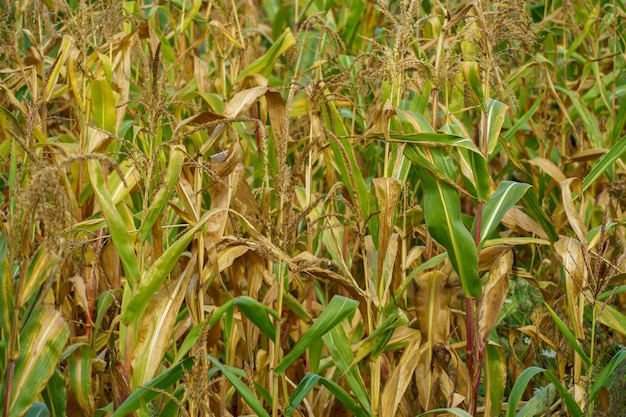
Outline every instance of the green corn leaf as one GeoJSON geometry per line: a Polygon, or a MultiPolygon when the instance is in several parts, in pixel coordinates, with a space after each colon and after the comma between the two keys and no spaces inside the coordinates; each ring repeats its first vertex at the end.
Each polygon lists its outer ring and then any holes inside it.
{"type": "Polygon", "coordinates": [[[615,355],[596,377],[591,387],[589,401],[594,401],[600,391],[603,387],[607,386],[611,378],[615,373],[617,368],[622,361],[626,359],[626,350],[622,349],[615,355]]]}
{"type": "MultiPolygon", "coordinates": [[[[497,189],[484,206],[483,210],[481,232],[479,248],[480,249],[488,237],[496,228],[507,211],[517,203],[531,186],[526,184],[508,181],[502,181],[499,185],[497,189]]],[[[476,226],[476,222],[474,222],[473,231],[476,226]]]]}
{"type": "Polygon", "coordinates": [[[92,111],[95,124],[100,128],[110,133],[115,134],[116,132],[116,103],[111,86],[108,80],[104,79],[101,79],[92,81],[91,89],[92,111]]]}
{"type": "Polygon", "coordinates": [[[476,196],[479,201],[484,202],[488,200],[491,188],[490,185],[490,175],[488,169],[488,165],[487,161],[481,153],[475,153],[466,153],[470,160],[476,189],[476,196]]]}
{"type": "Polygon", "coordinates": [[[129,415],[139,409],[143,404],[147,404],[157,398],[160,394],[157,390],[166,390],[181,379],[189,371],[193,365],[195,358],[190,357],[166,369],[159,375],[147,383],[133,391],[130,395],[115,411],[110,417],[121,417],[129,415]]]}
{"type": "Polygon", "coordinates": [[[67,393],[64,375],[57,369],[56,369],[41,394],[43,399],[46,404],[50,414],[49,415],[53,417],[66,417],[67,397],[67,393]]]}
{"type": "Polygon", "coordinates": [[[237,306],[244,315],[256,326],[271,340],[275,340],[275,326],[265,313],[268,313],[277,319],[280,319],[279,314],[269,307],[247,296],[241,296],[223,303],[212,315],[209,322],[209,327],[213,327],[223,315],[233,311],[233,307],[237,306]]]}
{"type": "Polygon", "coordinates": [[[407,324],[408,320],[404,313],[400,309],[395,309],[362,343],[358,350],[351,366],[361,361],[369,354],[371,354],[372,358],[377,358],[384,350],[392,336],[396,328],[407,324]]]}
{"type": "Polygon", "coordinates": [[[590,187],[600,175],[610,168],[613,163],[626,151],[626,136],[623,136],[611,149],[611,150],[601,157],[588,174],[583,178],[582,187],[583,191],[590,187]]]}
{"type": "Polygon", "coordinates": [[[485,368],[484,389],[486,394],[485,403],[485,409],[490,411],[492,416],[499,416],[504,396],[504,391],[506,383],[506,359],[500,347],[491,344],[487,344],[485,352],[485,368]]]}
{"type": "Polygon", "coordinates": [[[126,306],[122,314],[122,320],[126,323],[131,323],[141,316],[152,297],[159,289],[193,239],[196,237],[196,233],[201,230],[204,225],[210,218],[213,214],[224,209],[214,209],[205,213],[196,225],[191,228],[175,241],[154,263],[145,274],[132,299],[126,306]]]}
{"type": "Polygon", "coordinates": [[[361,407],[370,413],[370,399],[366,388],[362,378],[358,371],[357,367],[353,366],[354,362],[354,358],[349,340],[342,326],[335,326],[327,333],[323,337],[324,344],[326,345],[333,359],[333,362],[337,367],[346,380],[361,407]]]}
{"type": "Polygon", "coordinates": [[[493,153],[498,142],[498,138],[500,134],[505,118],[506,112],[508,110],[508,106],[496,100],[490,99],[488,100],[487,119],[487,155],[491,155],[493,153]]]}
{"type": "Polygon", "coordinates": [[[555,376],[551,372],[539,367],[532,366],[525,369],[518,377],[510,393],[506,413],[506,417],[513,417],[516,415],[517,407],[520,401],[528,383],[534,376],[540,373],[544,373],[546,377],[550,380],[563,399],[571,416],[582,417],[583,414],[581,409],[568,391],[555,376]]]}
{"type": "Polygon", "coordinates": [[[280,362],[274,371],[278,374],[283,374],[289,365],[304,353],[305,351],[315,340],[320,338],[345,318],[353,314],[357,307],[358,303],[357,301],[340,296],[334,296],[321,314],[293,348],[280,362]]]}
{"type": "Polygon", "coordinates": [[[90,346],[82,343],[78,348],[73,350],[72,354],[68,358],[70,385],[74,393],[76,399],[81,407],[85,412],[89,412],[95,409],[93,394],[91,388],[92,360],[92,350],[90,346]]]}
{"type": "Polygon", "coordinates": [[[90,159],[87,163],[91,184],[103,215],[106,221],[114,245],[120,258],[127,279],[131,286],[139,281],[139,268],[135,251],[126,225],[120,213],[116,207],[106,187],[103,171],[99,161],[90,159]]]}
{"type": "Polygon", "coordinates": [[[466,81],[470,89],[472,95],[483,112],[483,113],[487,113],[487,108],[485,98],[483,94],[483,89],[480,75],[479,70],[479,63],[471,61],[465,61],[460,64],[466,81]]]}
{"type": "Polygon", "coordinates": [[[203,328],[207,322],[203,321],[194,326],[187,334],[179,348],[178,348],[174,362],[178,362],[189,352],[196,342],[200,336],[203,328]]]}
{"type": "Polygon", "coordinates": [[[319,383],[323,386],[352,413],[353,416],[362,417],[367,417],[371,415],[356,403],[344,389],[334,382],[318,375],[308,373],[302,380],[295,389],[290,398],[290,405],[286,411],[286,416],[291,416],[297,407],[311,390],[319,383]]]}
{"type": "MultiPolygon", "coordinates": [[[[416,166],[419,176],[422,181],[424,189],[424,199],[423,204],[426,223],[429,231],[435,240],[446,248],[451,264],[460,277],[467,297],[478,298],[481,294],[481,286],[478,276],[478,262],[476,249],[473,238],[462,222],[459,194],[453,187],[435,178],[420,167],[416,166]]],[[[434,165],[445,169],[445,155],[436,149],[431,149],[434,165]]]]}
{"type": "Polygon", "coordinates": [[[554,243],[559,240],[559,236],[555,229],[551,219],[546,214],[539,203],[535,192],[528,192],[524,194],[523,200],[528,210],[528,214],[539,223],[551,242],[554,243]]]}
{"type": "Polygon", "coordinates": [[[269,414],[265,410],[255,395],[246,384],[239,379],[234,373],[215,358],[209,355],[207,356],[229,381],[242,398],[259,417],[269,417],[269,414]]]}
{"type": "Polygon", "coordinates": [[[171,149],[169,162],[168,162],[165,180],[157,192],[150,206],[138,232],[137,238],[141,241],[145,241],[151,231],[152,226],[161,215],[167,204],[170,196],[174,188],[182,169],[186,153],[185,148],[181,145],[174,145],[171,149]]]}
{"type": "MultiPolygon", "coordinates": [[[[20,334],[20,356],[16,359],[11,390],[8,396],[7,408],[9,412],[8,417],[18,417],[28,410],[53,374],[59,361],[62,349],[69,337],[69,329],[60,314],[55,310],[45,307],[39,307],[32,314],[20,334]]],[[[4,402],[4,395],[6,388],[6,378],[0,386],[3,397],[0,402],[4,402]]]]}
{"type": "Polygon", "coordinates": [[[269,307],[258,301],[248,296],[240,296],[235,300],[235,304],[245,316],[267,336],[271,340],[275,340],[275,335],[276,329],[273,323],[268,317],[266,313],[270,314],[277,319],[280,320],[279,314],[269,307]]]}
{"type": "Polygon", "coordinates": [[[556,390],[553,384],[548,384],[548,385],[536,391],[531,399],[529,399],[516,415],[516,417],[532,417],[545,415],[546,410],[549,409],[555,400],[556,390]]]}
{"type": "Polygon", "coordinates": [[[589,357],[577,340],[573,333],[557,314],[550,306],[548,303],[544,302],[544,304],[555,323],[570,345],[581,357],[583,361],[587,367],[591,365],[591,362],[589,357]]]}
{"type": "Polygon", "coordinates": [[[264,55],[257,59],[240,72],[237,78],[237,83],[243,80],[249,75],[256,74],[258,73],[268,77],[274,68],[279,57],[292,47],[296,45],[296,40],[288,26],[281,35],[264,55]]]}

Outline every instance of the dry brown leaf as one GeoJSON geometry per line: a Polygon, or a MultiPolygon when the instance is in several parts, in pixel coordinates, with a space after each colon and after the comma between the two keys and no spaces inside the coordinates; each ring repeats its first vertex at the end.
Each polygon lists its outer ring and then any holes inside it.
{"type": "Polygon", "coordinates": [[[432,345],[438,342],[446,343],[449,336],[450,315],[449,302],[449,297],[446,288],[447,277],[439,271],[431,271],[426,273],[418,275],[415,281],[417,289],[415,301],[416,317],[419,327],[423,334],[425,341],[432,345]]]}
{"type": "Polygon", "coordinates": [[[581,196],[582,191],[582,182],[577,178],[570,178],[560,183],[562,194],[562,202],[570,225],[574,231],[579,241],[586,244],[587,240],[586,238],[587,230],[582,220],[581,216],[577,211],[573,201],[572,190],[581,196]]]}
{"type": "Polygon", "coordinates": [[[477,340],[479,349],[483,347],[487,340],[491,331],[495,325],[497,321],[507,295],[509,286],[508,275],[513,267],[514,257],[511,249],[501,254],[491,267],[487,283],[484,288],[482,295],[478,303],[478,327],[477,340]]]}
{"type": "Polygon", "coordinates": [[[372,185],[374,186],[380,212],[379,219],[378,264],[378,268],[379,280],[381,277],[383,266],[394,224],[395,210],[400,194],[402,186],[402,182],[394,178],[385,177],[383,178],[376,178],[372,179],[372,185]]]}
{"type": "Polygon", "coordinates": [[[537,157],[527,161],[531,164],[540,168],[553,179],[556,183],[560,183],[566,180],[567,178],[559,168],[551,161],[545,158],[537,157]]]}
{"type": "Polygon", "coordinates": [[[516,207],[511,207],[505,214],[501,222],[507,227],[515,230],[524,235],[535,235],[545,240],[548,240],[548,236],[539,224],[522,211],[516,207]]]}
{"type": "Polygon", "coordinates": [[[419,362],[424,351],[421,347],[421,342],[420,338],[416,338],[405,348],[399,361],[385,384],[381,398],[381,416],[384,417],[388,416],[391,417],[395,415],[399,405],[412,379],[412,376],[419,362]]]}

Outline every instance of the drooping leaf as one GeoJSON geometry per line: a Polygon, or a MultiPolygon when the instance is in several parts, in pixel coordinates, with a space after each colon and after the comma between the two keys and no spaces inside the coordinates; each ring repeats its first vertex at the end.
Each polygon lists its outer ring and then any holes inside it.
{"type": "MultiPolygon", "coordinates": [[[[478,264],[476,248],[473,238],[462,222],[459,194],[453,187],[434,178],[421,167],[416,167],[424,188],[424,199],[423,203],[425,219],[429,231],[435,240],[447,249],[451,264],[460,277],[467,297],[478,298],[481,293],[481,286],[478,276],[478,264]]],[[[431,153],[435,165],[444,168],[447,163],[445,155],[434,148],[431,153]]]]}
{"type": "Polygon", "coordinates": [[[582,191],[587,190],[595,181],[600,175],[608,170],[616,160],[622,156],[626,150],[626,136],[623,136],[605,155],[601,157],[588,174],[584,177],[582,184],[582,191]]]}
{"type": "Polygon", "coordinates": [[[207,356],[229,381],[242,398],[259,417],[269,417],[269,414],[265,410],[251,389],[228,368],[222,364],[219,360],[209,355],[207,356]]]}
{"type": "Polygon", "coordinates": [[[354,366],[354,357],[352,352],[351,345],[344,330],[341,326],[335,326],[323,336],[323,340],[331,354],[334,363],[345,378],[348,384],[355,396],[358,402],[366,411],[370,412],[370,397],[365,386],[363,379],[358,370],[358,366],[354,366]]]}
{"type": "Polygon", "coordinates": [[[357,301],[340,296],[334,296],[318,318],[314,322],[311,326],[302,336],[298,342],[292,349],[280,362],[274,371],[278,374],[283,374],[290,364],[303,354],[308,347],[317,339],[321,337],[345,318],[353,314],[357,307],[358,303],[357,301]]]}
{"type": "MultiPolygon", "coordinates": [[[[480,249],[486,240],[499,224],[502,219],[508,210],[516,204],[524,195],[531,186],[526,184],[508,181],[502,181],[499,185],[497,190],[491,196],[484,206],[483,210],[480,242],[479,247],[480,249]]],[[[474,222],[473,230],[476,226],[476,222],[474,222]]]]}
{"type": "Polygon", "coordinates": [[[136,254],[126,224],[114,203],[106,187],[103,171],[99,161],[90,159],[87,163],[91,183],[99,205],[107,224],[114,245],[118,253],[128,280],[131,286],[138,282],[139,278],[139,267],[136,254]]]}
{"type": "Polygon", "coordinates": [[[154,263],[145,274],[136,290],[132,299],[126,306],[122,314],[122,320],[126,323],[130,323],[137,319],[144,311],[154,294],[158,291],[162,284],[175,266],[178,260],[199,231],[210,218],[214,214],[221,209],[208,210],[196,225],[191,228],[181,236],[166,250],[161,255],[154,263]]]}
{"type": "Polygon", "coordinates": [[[190,357],[182,361],[177,363],[166,369],[155,378],[134,390],[118,408],[114,412],[110,417],[122,417],[134,412],[140,408],[142,404],[148,404],[160,395],[159,390],[166,390],[182,378],[185,373],[189,372],[196,358],[190,357]]]}
{"type": "Polygon", "coordinates": [[[286,412],[287,417],[291,416],[297,407],[311,390],[314,388],[317,383],[321,384],[355,416],[360,417],[366,417],[370,415],[358,404],[357,404],[343,388],[334,382],[319,375],[309,373],[302,379],[290,397],[290,405],[286,412]]]}

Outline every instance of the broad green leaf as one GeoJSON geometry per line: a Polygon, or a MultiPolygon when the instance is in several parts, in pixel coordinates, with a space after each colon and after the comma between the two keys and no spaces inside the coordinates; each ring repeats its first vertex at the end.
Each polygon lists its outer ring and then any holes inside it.
{"type": "MultiPolygon", "coordinates": [[[[478,276],[478,263],[476,249],[473,238],[462,222],[459,194],[453,187],[436,179],[420,167],[416,167],[424,188],[424,198],[423,205],[425,218],[428,229],[435,240],[447,250],[451,264],[461,279],[467,297],[480,298],[481,286],[478,276]]],[[[435,149],[431,149],[434,165],[442,167],[446,157],[435,149]]]]}
{"type": "Polygon", "coordinates": [[[116,207],[106,187],[103,171],[99,161],[90,159],[87,163],[91,183],[99,205],[108,227],[111,238],[119,256],[127,278],[131,287],[139,281],[139,267],[136,254],[126,225],[120,213],[116,207]]]}
{"type": "Polygon", "coordinates": [[[290,405],[286,411],[287,417],[291,416],[297,407],[311,390],[319,383],[323,386],[352,413],[353,416],[362,417],[367,417],[371,415],[352,399],[352,397],[340,386],[334,382],[318,375],[308,373],[298,385],[290,397],[289,405],[290,405]]]}
{"type": "Polygon", "coordinates": [[[422,150],[418,147],[411,146],[407,146],[404,151],[404,155],[410,160],[426,170],[438,180],[444,182],[452,187],[456,186],[455,185],[455,180],[451,177],[449,173],[434,164],[427,157],[422,150]]]}
{"type": "Polygon", "coordinates": [[[484,380],[485,402],[485,416],[499,416],[504,396],[504,391],[506,383],[506,359],[500,347],[492,344],[487,344],[485,351],[485,375],[484,380]]]}
{"type": "Polygon", "coordinates": [[[94,399],[91,387],[92,365],[92,350],[90,346],[82,343],[78,348],[74,350],[68,358],[70,385],[79,404],[86,414],[91,413],[95,408],[94,399]]]}
{"type": "Polygon", "coordinates": [[[223,304],[213,313],[209,322],[209,327],[214,326],[221,317],[225,314],[232,311],[235,304],[247,318],[256,326],[271,340],[275,340],[275,326],[265,313],[268,313],[277,319],[280,319],[279,314],[275,311],[262,303],[247,296],[241,296],[228,301],[223,304]]]}
{"type": "Polygon", "coordinates": [[[204,214],[197,224],[191,228],[181,236],[166,250],[161,255],[154,263],[145,274],[132,299],[128,304],[122,313],[122,320],[126,323],[130,323],[136,320],[144,311],[153,296],[159,289],[167,277],[177,264],[178,260],[189,245],[212,215],[224,209],[212,209],[204,214]]]}
{"type": "Polygon", "coordinates": [[[333,359],[333,362],[344,377],[359,403],[366,411],[370,412],[370,398],[362,378],[358,371],[358,367],[354,366],[354,357],[352,352],[351,345],[342,326],[335,326],[327,333],[323,337],[324,344],[326,345],[333,359]]]}
{"type": "Polygon", "coordinates": [[[207,356],[229,381],[242,398],[259,417],[269,417],[269,414],[265,410],[255,395],[248,386],[237,377],[234,373],[215,358],[209,355],[207,356]]]}
{"type": "Polygon", "coordinates": [[[131,394],[114,412],[110,417],[121,417],[126,416],[134,412],[140,408],[142,404],[148,404],[160,395],[159,390],[166,390],[181,379],[193,366],[195,358],[190,357],[166,369],[158,376],[142,386],[134,390],[131,394]]]}
{"type": "Polygon", "coordinates": [[[508,110],[508,106],[496,100],[490,99],[488,100],[487,123],[487,155],[491,155],[493,153],[498,142],[498,138],[500,134],[505,118],[506,111],[508,110]]]}
{"type": "Polygon", "coordinates": [[[279,375],[285,372],[289,365],[304,353],[305,351],[315,340],[320,338],[345,318],[353,314],[357,307],[358,303],[357,301],[340,296],[334,296],[318,318],[314,322],[293,348],[280,362],[274,371],[279,375]]]}
{"type": "MultiPolygon", "coordinates": [[[[516,204],[524,195],[531,186],[526,184],[508,181],[502,181],[499,185],[497,190],[491,196],[484,206],[483,210],[479,250],[486,240],[499,224],[501,220],[508,210],[516,204]]],[[[475,220],[473,230],[477,226],[475,220]]]]}
{"type": "Polygon", "coordinates": [[[245,316],[267,336],[271,340],[275,340],[275,336],[276,328],[272,322],[268,317],[266,313],[270,314],[274,317],[279,320],[280,318],[279,314],[269,307],[258,301],[248,296],[240,296],[235,300],[235,304],[245,316]]]}
{"type": "Polygon", "coordinates": [[[159,188],[149,207],[146,215],[141,225],[137,235],[138,241],[145,241],[148,236],[151,232],[152,227],[156,221],[161,215],[167,204],[170,196],[174,188],[182,169],[186,153],[185,148],[181,145],[173,145],[170,152],[170,156],[168,164],[164,183],[159,188]]]}
{"type": "Polygon", "coordinates": [[[582,185],[582,190],[584,191],[592,185],[600,175],[609,169],[614,162],[626,151],[626,136],[623,136],[606,154],[602,156],[583,180],[582,185]]]}
{"type": "Polygon", "coordinates": [[[594,401],[600,391],[603,387],[607,386],[612,376],[615,376],[616,369],[623,360],[626,359],[626,350],[622,349],[617,353],[594,379],[590,392],[589,401],[594,401]]]}
{"type": "Polygon", "coordinates": [[[287,27],[281,35],[264,55],[257,59],[240,72],[237,78],[237,83],[243,80],[249,75],[259,73],[266,77],[268,77],[274,68],[279,57],[292,47],[296,45],[296,41],[290,29],[287,27]]]}
{"type": "Polygon", "coordinates": [[[56,369],[41,394],[44,401],[45,402],[52,417],[66,417],[67,393],[65,379],[62,373],[57,369],[56,369]]]}
{"type": "Polygon", "coordinates": [[[95,125],[112,134],[116,134],[116,103],[111,86],[108,80],[104,79],[100,79],[92,81],[91,89],[92,111],[95,125]]]}
{"type": "MultiPolygon", "coordinates": [[[[7,408],[9,412],[8,417],[20,417],[33,403],[55,371],[60,358],[62,349],[69,337],[69,330],[64,320],[58,312],[46,307],[39,307],[31,315],[21,332],[19,349],[21,353],[15,363],[11,390],[8,396],[7,408]]],[[[6,379],[0,386],[0,392],[4,395],[6,388],[6,379]]]]}
{"type": "Polygon", "coordinates": [[[491,177],[488,170],[488,163],[482,153],[465,153],[469,159],[471,164],[474,183],[476,190],[476,197],[479,202],[484,202],[488,200],[491,189],[491,185],[490,183],[491,177]]]}

